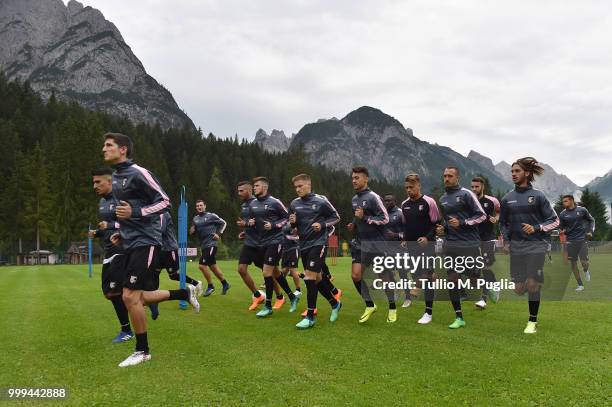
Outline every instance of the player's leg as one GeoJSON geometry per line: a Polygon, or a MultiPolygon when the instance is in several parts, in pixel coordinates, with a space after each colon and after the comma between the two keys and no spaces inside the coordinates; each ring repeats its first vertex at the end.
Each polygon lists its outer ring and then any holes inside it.
{"type": "Polygon", "coordinates": [[[365,323],[377,309],[377,308],[371,298],[368,287],[367,282],[363,281],[363,273],[364,265],[361,258],[362,256],[361,251],[357,250],[351,250],[352,258],[352,263],[351,276],[355,287],[360,296],[363,300],[366,306],[366,307],[362,315],[360,316],[359,323],[365,323]]]}
{"type": "MultiPolygon", "coordinates": [[[[447,281],[449,285],[449,298],[455,314],[455,319],[453,323],[449,325],[449,328],[454,329],[460,328],[465,326],[465,322],[463,318],[461,303],[461,295],[459,286],[460,276],[453,268],[447,270],[447,281]]],[[[451,248],[446,251],[446,256],[452,258],[453,266],[457,257],[461,257],[462,255],[461,251],[455,248],[451,248]]]]}
{"type": "Polygon", "coordinates": [[[225,295],[231,286],[226,280],[221,270],[217,264],[216,260],[217,246],[210,248],[207,260],[207,264],[215,275],[222,285],[222,295],[225,295]]]}
{"type": "Polygon", "coordinates": [[[585,275],[585,279],[588,283],[589,282],[591,277],[590,274],[589,267],[588,246],[588,242],[584,241],[581,248],[579,254],[579,258],[585,275]]]}
{"type": "Polygon", "coordinates": [[[121,254],[117,254],[112,257],[104,260],[101,276],[102,278],[102,291],[106,299],[111,302],[120,325],[120,331],[112,341],[112,343],[120,343],[131,339],[134,335],[131,328],[128,311],[126,306],[122,298],[122,289],[125,273],[125,256],[121,254]]]}
{"type": "Polygon", "coordinates": [[[572,272],[576,280],[577,284],[576,291],[584,291],[584,286],[581,279],[577,264],[581,247],[580,242],[574,241],[568,241],[568,260],[570,261],[571,267],[572,272]]]}
{"type": "MultiPolygon", "coordinates": [[[[166,263],[162,265],[161,268],[165,268],[168,273],[169,278],[174,281],[180,281],[180,268],[179,263],[178,250],[171,251],[163,252],[161,258],[166,263]]],[[[202,282],[192,278],[186,274],[185,279],[186,284],[191,284],[196,288],[196,292],[198,296],[202,296],[203,292],[202,282]]]]}
{"type": "Polygon", "coordinates": [[[255,316],[262,318],[271,315],[273,312],[271,299],[274,291],[274,271],[278,264],[280,253],[275,250],[276,245],[271,245],[260,248],[260,249],[263,254],[263,272],[266,295],[265,306],[255,316]]]}
{"type": "Polygon", "coordinates": [[[433,318],[433,307],[435,292],[431,285],[434,283],[435,279],[433,275],[433,271],[429,269],[423,269],[419,274],[415,274],[418,284],[418,285],[423,291],[425,303],[425,308],[423,316],[417,321],[420,324],[427,324],[431,322],[433,318]]]}
{"type": "Polygon", "coordinates": [[[323,264],[321,268],[321,277],[322,283],[326,285],[329,290],[337,301],[341,301],[340,300],[343,294],[342,290],[337,288],[333,283],[333,278],[328,265],[326,264],[325,257],[323,264]]]}

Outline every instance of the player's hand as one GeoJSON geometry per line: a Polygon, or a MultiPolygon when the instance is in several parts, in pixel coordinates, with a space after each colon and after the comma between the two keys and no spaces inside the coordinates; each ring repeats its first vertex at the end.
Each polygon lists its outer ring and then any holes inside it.
{"type": "Polygon", "coordinates": [[[522,231],[527,234],[529,235],[535,233],[535,229],[532,225],[524,223],[522,223],[522,231]]]}
{"type": "Polygon", "coordinates": [[[220,236],[216,233],[214,233],[212,238],[214,239],[212,240],[219,240],[220,238],[220,236]]]}
{"type": "Polygon", "coordinates": [[[443,236],[444,234],[444,226],[442,225],[437,225],[436,228],[436,232],[437,236],[443,236]]]}
{"type": "Polygon", "coordinates": [[[270,230],[272,229],[272,224],[269,222],[264,222],[264,229],[269,231],[270,230]]]}
{"type": "Polygon", "coordinates": [[[417,238],[417,242],[418,244],[423,247],[427,245],[428,241],[427,237],[423,237],[425,236],[417,238]]]}
{"type": "Polygon", "coordinates": [[[121,238],[119,233],[114,233],[110,238],[111,243],[116,246],[119,246],[121,243],[121,238]]]}
{"type": "Polygon", "coordinates": [[[322,224],[317,222],[312,224],[312,227],[315,232],[320,232],[322,228],[321,225],[322,224]]]}
{"type": "Polygon", "coordinates": [[[96,234],[96,231],[94,230],[88,230],[88,238],[92,238],[91,239],[95,238],[96,234]]]}
{"type": "Polygon", "coordinates": [[[120,201],[119,205],[116,208],[116,215],[118,219],[123,220],[131,218],[132,214],[132,208],[130,204],[128,202],[124,201],[120,201]]]}
{"type": "Polygon", "coordinates": [[[100,223],[99,221],[98,227],[100,230],[104,230],[107,229],[108,225],[109,224],[105,221],[101,221],[100,223]]]}
{"type": "Polygon", "coordinates": [[[588,241],[592,240],[593,235],[591,234],[593,233],[589,232],[586,235],[587,240],[590,240],[588,241]]]}
{"type": "Polygon", "coordinates": [[[364,216],[364,211],[362,207],[358,207],[355,211],[355,217],[362,219],[364,216]]]}
{"type": "Polygon", "coordinates": [[[490,216],[489,219],[490,223],[495,224],[498,222],[498,218],[493,216],[490,216]]]}
{"type": "Polygon", "coordinates": [[[246,237],[246,232],[243,231],[239,233],[238,238],[240,240],[244,240],[246,237]]]}
{"type": "Polygon", "coordinates": [[[236,225],[240,227],[245,227],[247,224],[245,220],[241,218],[237,220],[236,221],[236,225]]]}
{"type": "Polygon", "coordinates": [[[248,221],[248,226],[255,226],[255,220],[254,218],[250,218],[248,221]]]}
{"type": "Polygon", "coordinates": [[[351,232],[353,232],[354,228],[354,224],[352,222],[348,224],[347,225],[347,230],[351,232]]]}
{"type": "Polygon", "coordinates": [[[195,233],[195,225],[191,225],[190,229],[189,230],[189,234],[191,235],[195,233]]]}
{"type": "Polygon", "coordinates": [[[448,224],[452,227],[456,228],[460,226],[460,222],[457,218],[453,217],[450,217],[448,221],[448,224]]]}
{"type": "Polygon", "coordinates": [[[289,221],[291,224],[295,224],[297,221],[297,217],[295,213],[291,213],[289,216],[289,221]]]}

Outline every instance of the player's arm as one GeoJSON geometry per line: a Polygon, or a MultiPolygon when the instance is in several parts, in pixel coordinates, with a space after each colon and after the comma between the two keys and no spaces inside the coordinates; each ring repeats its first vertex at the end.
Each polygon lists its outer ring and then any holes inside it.
{"type": "Polygon", "coordinates": [[[140,218],[154,216],[165,211],[169,210],[171,206],[170,201],[167,195],[163,190],[157,181],[149,171],[141,167],[137,167],[139,174],[138,180],[142,189],[147,197],[150,204],[140,207],[136,205],[132,206],[131,218],[140,218]]]}
{"type": "Polygon", "coordinates": [[[487,219],[486,214],[476,196],[473,192],[470,191],[466,193],[466,202],[472,214],[473,215],[465,219],[460,219],[459,221],[460,225],[476,225],[481,223],[487,219]]]}
{"type": "Polygon", "coordinates": [[[588,210],[585,208],[587,223],[588,221],[588,226],[587,233],[593,234],[595,230],[595,220],[588,210]]]}
{"type": "Polygon", "coordinates": [[[429,197],[425,196],[425,199],[428,204],[428,214],[430,225],[429,231],[425,236],[429,242],[435,240],[436,234],[436,230],[437,226],[441,224],[442,218],[441,214],[435,200],[429,197]]]}
{"type": "Polygon", "coordinates": [[[324,228],[332,227],[333,226],[340,222],[340,217],[337,211],[333,206],[330,201],[324,197],[322,205],[322,212],[325,218],[321,223],[321,227],[324,228]]]}
{"type": "Polygon", "coordinates": [[[288,223],[289,217],[289,213],[287,209],[280,200],[276,199],[274,199],[274,207],[277,212],[279,219],[272,224],[273,228],[280,229],[281,229],[285,226],[284,225],[288,223]]]}
{"type": "Polygon", "coordinates": [[[558,227],[560,223],[559,218],[553,208],[550,202],[542,194],[538,200],[540,212],[544,221],[537,225],[532,225],[536,231],[549,232],[558,227]]]}
{"type": "Polygon", "coordinates": [[[386,225],[389,221],[389,217],[386,209],[380,197],[376,194],[372,193],[367,202],[367,204],[373,214],[368,216],[365,216],[364,219],[368,224],[381,225],[386,225]]]}
{"type": "Polygon", "coordinates": [[[226,229],[227,225],[227,222],[222,218],[215,214],[213,218],[213,220],[217,226],[216,233],[216,234],[221,235],[223,234],[226,229]]]}
{"type": "Polygon", "coordinates": [[[510,228],[509,221],[508,206],[502,198],[502,202],[500,204],[499,222],[500,230],[505,243],[510,241],[510,228]]]}

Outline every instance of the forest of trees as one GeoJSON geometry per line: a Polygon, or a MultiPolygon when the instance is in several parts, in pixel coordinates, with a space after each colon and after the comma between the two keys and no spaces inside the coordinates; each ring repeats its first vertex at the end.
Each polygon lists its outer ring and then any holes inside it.
{"type": "MultiPolygon", "coordinates": [[[[238,181],[262,175],[270,179],[270,192],[287,204],[295,197],[290,178],[303,171],[313,176],[314,192],[326,194],[339,211],[344,223],[349,221],[351,199],[353,192],[349,175],[309,164],[301,152],[274,154],[264,152],[258,145],[235,138],[228,141],[187,129],[162,131],[159,127],[140,125],[135,126],[127,120],[87,110],[76,104],[57,101],[54,97],[45,103],[25,84],[8,82],[0,75],[0,142],[4,151],[0,166],[0,256],[5,259],[18,253],[20,239],[23,253],[36,249],[37,234],[43,248],[63,253],[72,242],[85,241],[87,225],[96,223],[97,199],[92,187],[91,170],[103,166],[102,153],[103,134],[110,131],[127,134],[135,141],[134,160],[155,174],[172,200],[175,223],[180,185],[185,185],[191,214],[197,197],[205,199],[208,211],[215,212],[228,221],[228,229],[222,238],[226,246],[236,246],[237,231],[234,221],[239,215],[240,204],[234,191],[238,181]]],[[[402,188],[374,181],[371,185],[378,193],[395,192],[400,200],[404,195],[402,188]]],[[[346,230],[341,226],[338,231],[343,235],[346,230]]]]}

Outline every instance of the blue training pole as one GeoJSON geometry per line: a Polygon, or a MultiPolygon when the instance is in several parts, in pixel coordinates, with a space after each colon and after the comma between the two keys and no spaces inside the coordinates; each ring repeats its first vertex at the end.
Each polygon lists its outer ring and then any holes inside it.
{"type": "MultiPolygon", "coordinates": [[[[187,203],[185,197],[185,186],[182,186],[180,193],[180,201],[178,211],[178,234],[179,256],[180,282],[180,288],[185,290],[186,284],[187,250],[187,216],[188,218],[187,203]]],[[[187,309],[187,301],[180,300],[179,305],[180,309],[187,309]]]]}
{"type": "Polygon", "coordinates": [[[91,230],[91,224],[89,224],[88,227],[88,272],[89,278],[92,278],[92,239],[89,235],[89,230],[91,230]]]}

